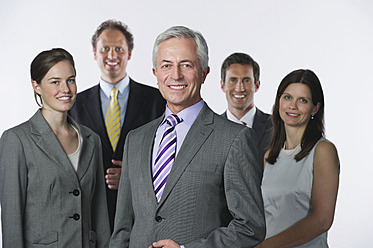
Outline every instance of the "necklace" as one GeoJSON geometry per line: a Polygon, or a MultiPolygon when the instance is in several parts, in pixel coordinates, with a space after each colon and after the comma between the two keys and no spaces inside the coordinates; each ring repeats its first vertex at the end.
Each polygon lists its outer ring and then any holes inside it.
{"type": "Polygon", "coordinates": [[[300,144],[297,145],[294,149],[288,150],[285,149],[285,145],[284,143],[283,151],[286,156],[291,156],[298,148],[299,146],[300,148],[300,144]]]}

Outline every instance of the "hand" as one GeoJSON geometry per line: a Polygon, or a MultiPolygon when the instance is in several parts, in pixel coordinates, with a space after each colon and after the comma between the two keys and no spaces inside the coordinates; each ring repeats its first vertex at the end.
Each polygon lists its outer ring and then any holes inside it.
{"type": "MultiPolygon", "coordinates": [[[[105,177],[107,185],[108,183],[108,188],[113,190],[117,190],[119,186],[119,184],[121,173],[121,168],[110,168],[106,171],[107,173],[105,177]]],[[[122,166],[122,161],[116,160],[112,160],[112,163],[117,166],[122,166]]]]}
{"type": "Polygon", "coordinates": [[[180,247],[177,243],[170,239],[166,239],[168,240],[159,240],[158,242],[154,242],[151,246],[148,247],[150,248],[180,248],[180,247]]]}

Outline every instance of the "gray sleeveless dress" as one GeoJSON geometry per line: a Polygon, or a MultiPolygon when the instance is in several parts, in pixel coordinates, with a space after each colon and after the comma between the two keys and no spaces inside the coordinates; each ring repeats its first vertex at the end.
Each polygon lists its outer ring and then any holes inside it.
{"type": "MultiPolygon", "coordinates": [[[[293,157],[302,149],[299,147],[295,148],[295,151],[281,149],[277,162],[273,165],[266,162],[262,184],[262,190],[264,205],[267,230],[266,238],[271,237],[287,229],[311,214],[312,210],[311,199],[311,195],[313,179],[313,162],[315,147],[321,141],[327,139],[321,138],[312,149],[308,155],[297,163],[293,157]]],[[[311,241],[298,247],[314,247],[321,248],[328,247],[327,240],[327,231],[311,241]]]]}

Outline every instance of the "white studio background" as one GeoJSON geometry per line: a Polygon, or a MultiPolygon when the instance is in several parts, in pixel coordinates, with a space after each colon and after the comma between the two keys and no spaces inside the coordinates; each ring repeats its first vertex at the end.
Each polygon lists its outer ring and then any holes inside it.
{"type": "Polygon", "coordinates": [[[256,106],[270,113],[278,84],[287,73],[297,68],[309,68],[315,71],[322,83],[326,100],[326,137],[334,142],[338,149],[341,162],[340,186],[334,223],[329,233],[329,247],[365,247],[373,242],[371,233],[373,217],[372,182],[373,166],[365,156],[373,153],[372,139],[373,135],[372,91],[373,25],[373,2],[368,0],[317,0],[313,1],[293,0],[264,0],[260,1],[246,0],[219,1],[195,0],[184,1],[164,0],[153,1],[139,0],[135,1],[115,0],[110,1],[88,0],[0,0],[0,84],[3,91],[0,101],[0,134],[7,129],[29,119],[38,108],[34,101],[28,69],[32,60],[40,51],[57,47],[63,47],[73,54],[76,62],[78,90],[83,90],[98,83],[99,71],[93,57],[90,39],[98,25],[106,19],[118,19],[129,25],[135,37],[135,47],[127,71],[137,81],[156,86],[156,81],[152,73],[151,53],[154,40],[158,34],[173,25],[184,25],[201,32],[207,40],[209,46],[211,71],[203,88],[202,96],[213,110],[221,114],[226,108],[225,96],[221,91],[219,85],[220,66],[225,57],[234,52],[239,51],[249,53],[261,66],[261,87],[255,98],[256,106]]]}

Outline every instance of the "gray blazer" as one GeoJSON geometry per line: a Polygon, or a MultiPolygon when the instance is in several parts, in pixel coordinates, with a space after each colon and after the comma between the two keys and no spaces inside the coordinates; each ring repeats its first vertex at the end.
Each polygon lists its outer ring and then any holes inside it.
{"type": "Polygon", "coordinates": [[[102,247],[107,247],[110,237],[109,220],[108,220],[101,152],[101,144],[98,136],[86,127],[77,125],[70,117],[68,121],[77,127],[83,140],[78,169],[76,173],[75,171],[58,140],[39,110],[29,121],[4,132],[0,140],[0,193],[3,248],[16,247],[67,247],[71,248],[102,247]]]}
{"type": "Polygon", "coordinates": [[[160,202],[157,203],[152,183],[151,158],[153,143],[156,131],[164,116],[157,119],[135,130],[130,132],[125,143],[122,175],[118,192],[117,213],[115,219],[114,231],[110,244],[111,248],[122,248],[131,247],[135,248],[146,247],[161,239],[172,239],[188,248],[253,247],[260,243],[265,237],[265,221],[261,191],[262,169],[257,160],[258,150],[254,133],[251,129],[229,121],[216,114],[205,104],[188,133],[176,157],[160,202]]]}
{"type": "MultiPolygon", "coordinates": [[[[264,166],[264,156],[271,139],[271,132],[272,124],[271,120],[270,115],[263,112],[260,109],[256,108],[256,111],[253,124],[253,128],[257,136],[258,141],[259,155],[259,161],[262,166],[264,166]]],[[[227,119],[227,115],[225,111],[221,116],[222,116],[227,119]]]]}

